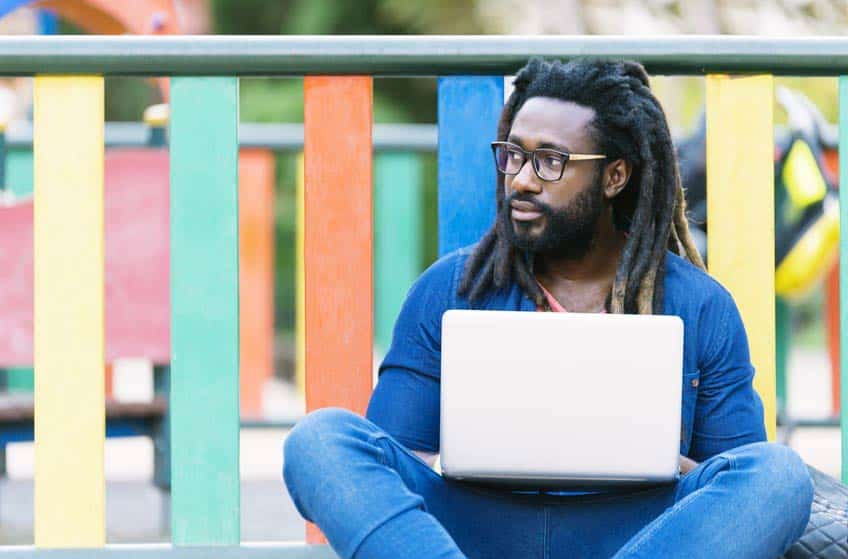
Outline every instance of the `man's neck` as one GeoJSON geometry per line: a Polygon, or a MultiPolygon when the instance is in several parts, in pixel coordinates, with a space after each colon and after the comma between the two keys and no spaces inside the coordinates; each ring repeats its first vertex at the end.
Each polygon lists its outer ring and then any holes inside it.
{"type": "Polygon", "coordinates": [[[622,232],[616,231],[611,222],[601,222],[599,226],[595,239],[587,253],[581,259],[566,259],[548,255],[538,255],[536,262],[536,278],[566,309],[578,312],[594,312],[601,309],[611,288],[626,238],[622,232]]]}

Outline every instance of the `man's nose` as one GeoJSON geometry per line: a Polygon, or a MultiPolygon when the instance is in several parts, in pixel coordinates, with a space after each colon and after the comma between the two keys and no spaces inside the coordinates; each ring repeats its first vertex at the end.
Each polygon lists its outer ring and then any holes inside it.
{"type": "Polygon", "coordinates": [[[533,169],[532,162],[533,161],[527,160],[520,170],[518,174],[514,175],[510,186],[513,191],[520,192],[539,193],[541,190],[541,186],[533,169]]]}

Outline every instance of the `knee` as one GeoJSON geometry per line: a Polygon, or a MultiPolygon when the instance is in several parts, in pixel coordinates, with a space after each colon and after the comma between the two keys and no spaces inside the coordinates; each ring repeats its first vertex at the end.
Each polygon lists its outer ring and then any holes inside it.
{"type": "Polygon", "coordinates": [[[343,408],[322,408],[308,414],[298,422],[286,438],[283,449],[284,463],[289,464],[312,460],[325,456],[330,447],[364,419],[343,408]]]}
{"type": "Polygon", "coordinates": [[[782,511],[800,536],[808,521],[814,490],[809,471],[801,458],[795,451],[784,445],[772,443],[758,443],[750,447],[754,463],[754,470],[763,499],[777,510],[782,511]]]}
{"type": "Polygon", "coordinates": [[[309,414],[299,421],[288,435],[283,446],[283,477],[290,491],[297,485],[302,485],[303,481],[320,475],[320,471],[332,467],[336,457],[343,453],[343,447],[347,442],[358,439],[366,430],[362,428],[367,422],[364,418],[342,408],[322,408],[309,414]]]}
{"type": "Polygon", "coordinates": [[[785,445],[773,443],[758,443],[751,446],[757,471],[766,483],[775,490],[783,489],[786,493],[798,498],[808,497],[812,501],[812,482],[807,467],[799,455],[793,450],[785,445]]]}

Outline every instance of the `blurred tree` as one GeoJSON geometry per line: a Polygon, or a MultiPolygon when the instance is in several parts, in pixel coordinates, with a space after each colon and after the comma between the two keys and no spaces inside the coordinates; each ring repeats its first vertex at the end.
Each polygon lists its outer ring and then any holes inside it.
{"type": "Polygon", "coordinates": [[[340,2],[336,0],[281,0],[274,2],[263,0],[213,0],[212,6],[216,34],[370,34],[484,33],[483,25],[476,16],[477,0],[432,0],[427,3],[417,3],[406,0],[359,0],[355,2],[340,2]]]}
{"type": "MultiPolygon", "coordinates": [[[[482,33],[485,29],[476,14],[476,0],[435,0],[428,3],[415,3],[404,0],[363,0],[355,2],[339,2],[335,0],[282,0],[275,2],[260,0],[213,0],[212,7],[216,34],[407,34],[450,33],[482,33]]],[[[381,81],[375,87],[375,121],[380,122],[436,122],[435,80],[390,79],[381,81]]],[[[243,120],[301,120],[296,115],[302,115],[302,98],[289,86],[264,84],[260,81],[246,82],[242,90],[243,120]]]]}

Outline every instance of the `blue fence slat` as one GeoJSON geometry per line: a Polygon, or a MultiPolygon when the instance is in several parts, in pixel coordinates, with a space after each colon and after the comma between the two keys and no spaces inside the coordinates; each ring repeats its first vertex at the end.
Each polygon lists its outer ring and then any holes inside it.
{"type": "Polygon", "coordinates": [[[503,105],[503,76],[476,77],[441,77],[438,82],[438,178],[439,254],[443,255],[463,246],[476,242],[492,224],[495,214],[495,199],[496,175],[489,143],[496,139],[497,124],[503,105]]]}

